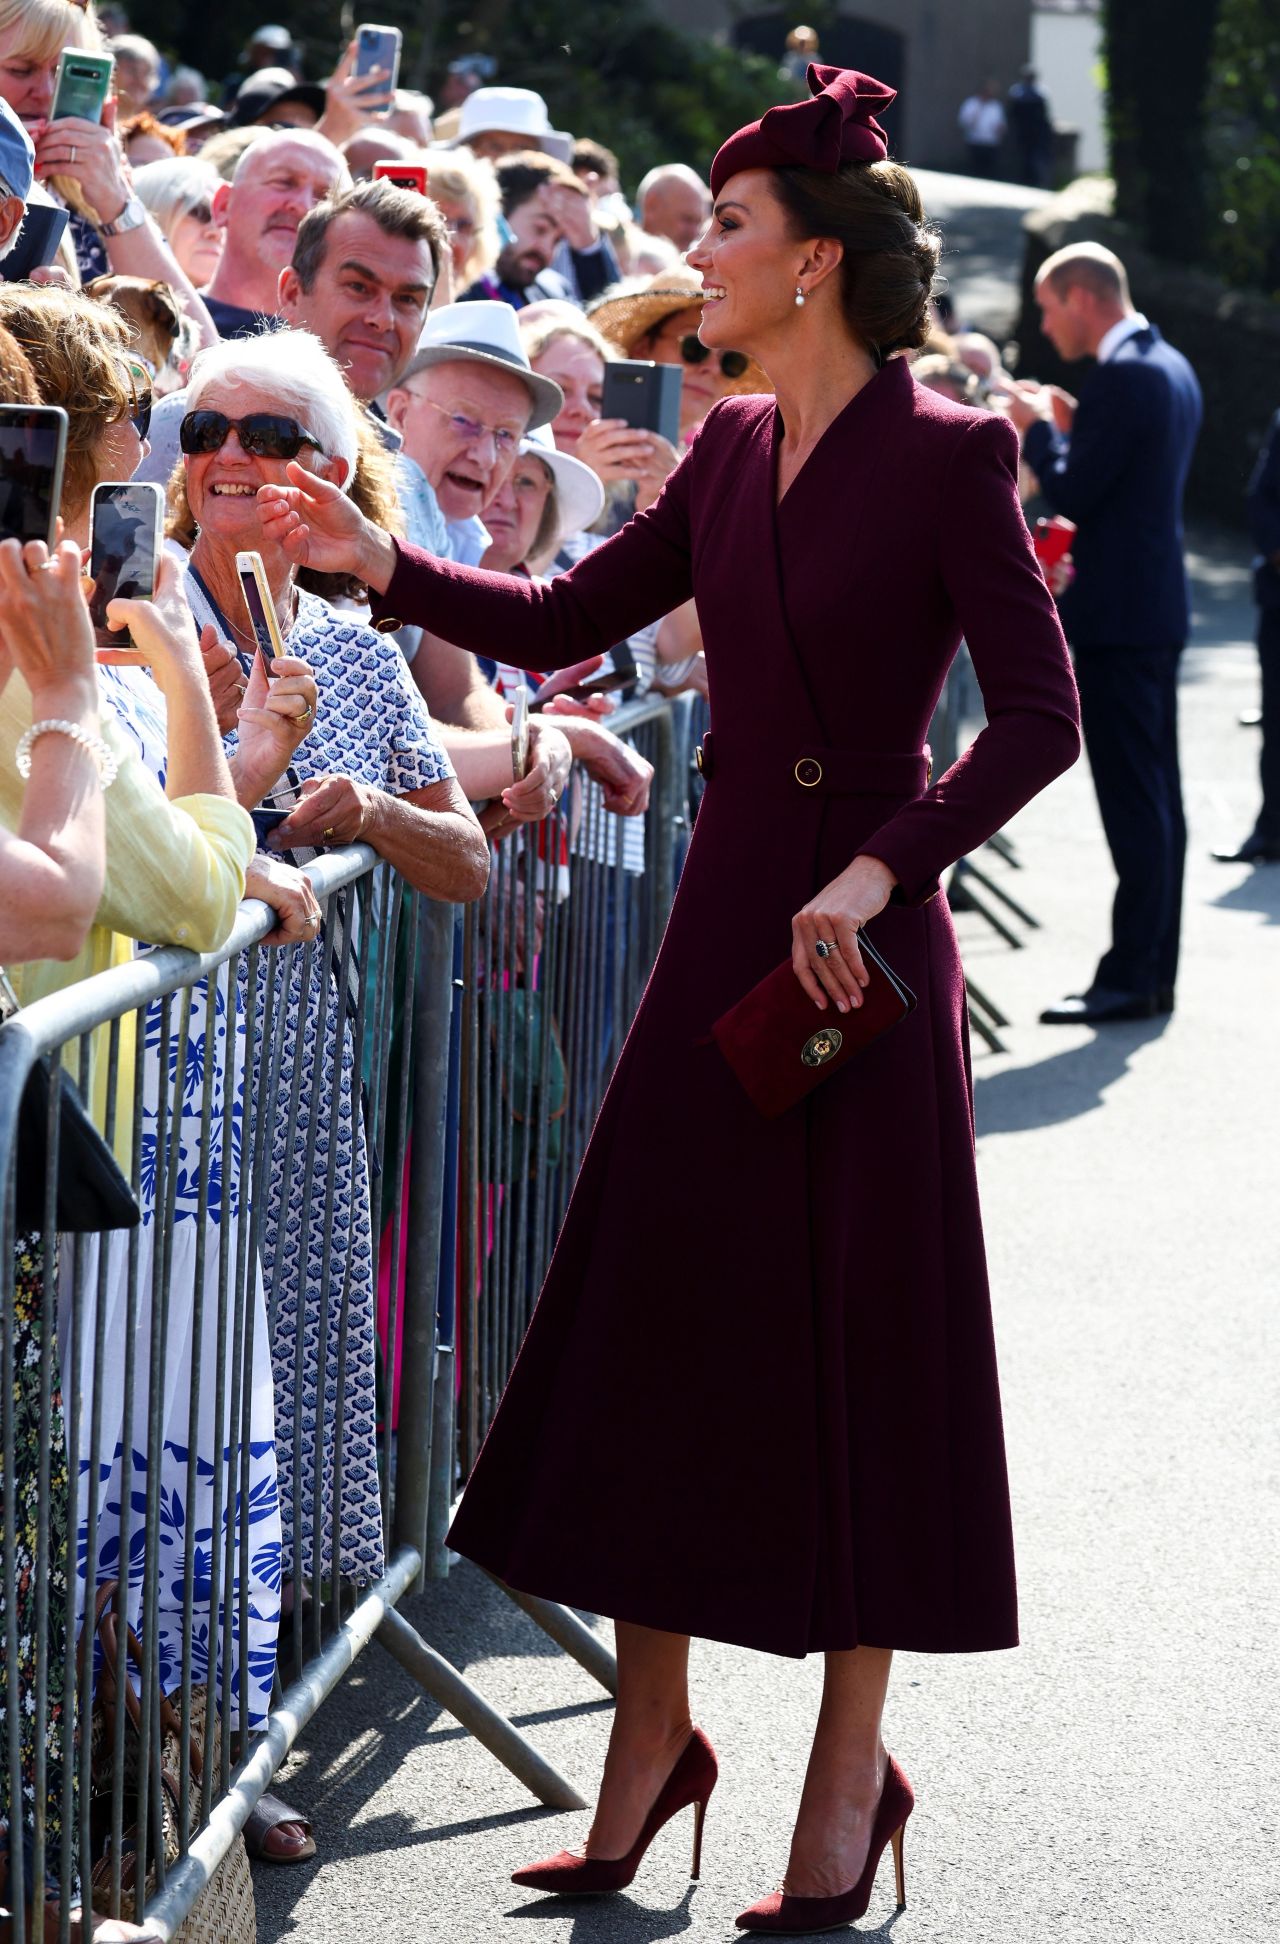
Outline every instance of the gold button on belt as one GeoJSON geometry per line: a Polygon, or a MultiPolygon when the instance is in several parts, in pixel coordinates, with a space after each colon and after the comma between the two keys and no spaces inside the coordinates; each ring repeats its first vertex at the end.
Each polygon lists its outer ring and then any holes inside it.
{"type": "Polygon", "coordinates": [[[811,788],[822,782],[824,772],[821,764],[814,758],[801,758],[795,766],[794,774],[798,782],[804,787],[811,788]]]}
{"type": "Polygon", "coordinates": [[[702,744],[698,744],[695,749],[695,761],[697,770],[699,774],[704,774],[704,749],[702,744]]]}

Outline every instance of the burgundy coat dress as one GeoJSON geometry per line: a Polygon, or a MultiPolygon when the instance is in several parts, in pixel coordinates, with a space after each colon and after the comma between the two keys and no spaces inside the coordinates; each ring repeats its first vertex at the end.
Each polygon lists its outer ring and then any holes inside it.
{"type": "Polygon", "coordinates": [[[469,649],[543,669],[570,664],[695,596],[706,649],[712,716],[710,776],[662,949],[598,1120],[542,1294],[510,1382],[456,1518],[449,1542],[518,1588],[620,1619],[788,1654],[869,1645],[924,1651],[996,1649],[1016,1644],[1016,1593],[997,1376],[978,1198],[963,974],[938,874],[994,832],[1078,755],[1076,692],[1054,606],[1036,565],[1017,497],[1017,439],[1008,423],[940,400],[891,360],[834,421],[775,511],[777,413],[771,397],[720,402],[655,506],[546,586],[441,563],[406,546],[379,613],[414,621],[469,649]],[[792,915],[862,851],[885,860],[900,888],[868,934],[919,997],[913,1016],[778,1120],[759,1116],[708,1035],[713,1021],[790,952],[792,915]],[[988,725],[955,767],[926,788],[926,728],[963,632],[985,697],[988,725]]]}

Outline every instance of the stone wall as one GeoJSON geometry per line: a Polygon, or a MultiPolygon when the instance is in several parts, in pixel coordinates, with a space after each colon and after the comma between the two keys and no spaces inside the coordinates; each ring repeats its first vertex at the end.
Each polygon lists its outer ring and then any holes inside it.
{"type": "Polygon", "coordinates": [[[1149,256],[1112,215],[1111,184],[1103,178],[1079,181],[1023,220],[1026,238],[1019,326],[1019,374],[1078,389],[1088,365],[1063,365],[1040,332],[1033,290],[1036,273],[1046,257],[1072,241],[1094,240],[1116,251],[1128,269],[1135,304],[1192,363],[1205,395],[1205,420],[1189,480],[1188,501],[1195,510],[1235,525],[1245,520],[1244,496],[1250,471],[1274,412],[1280,407],[1280,307],[1262,296],[1230,289],[1215,277],[1149,256]]]}

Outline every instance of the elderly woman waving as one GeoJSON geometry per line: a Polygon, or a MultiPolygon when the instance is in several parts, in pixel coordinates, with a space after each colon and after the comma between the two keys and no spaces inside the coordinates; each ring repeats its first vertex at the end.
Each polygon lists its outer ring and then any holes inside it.
{"type": "MultiPolygon", "coordinates": [[[[236,648],[247,674],[256,648],[235,559],[240,550],[260,551],[285,646],[314,672],[321,699],[279,797],[293,807],[269,840],[277,852],[365,841],[421,891],[444,900],[473,900],[488,882],[488,846],[394,641],[296,585],[291,560],[261,529],[257,491],[284,480],[291,460],[340,489],[350,489],[360,432],[351,393],[317,338],[293,331],[207,349],[193,367],[180,438],[184,465],[173,486],[178,530],[196,529],[186,582],[196,616],[236,648]]],[[[283,1029],[280,1100],[299,1087],[299,1127],[315,1122],[315,1180],[332,1173],[333,1232],[325,1249],[311,1223],[310,1188],[288,1142],[289,1112],[267,1113],[273,1136],[263,1228],[264,1270],[274,1292],[277,1446],[282,1501],[296,1493],[307,1568],[364,1582],[380,1576],[384,1559],[376,1451],[374,1287],[365,1147],[351,1034],[330,1024],[339,1013],[326,954],[315,952],[278,963],[275,1017],[283,1029]],[[340,1350],[347,1360],[344,1397],[333,1396],[340,1350]],[[335,1476],[341,1424],[341,1517],[338,1521],[335,1476]],[[294,1477],[295,1412],[300,1422],[301,1465],[294,1477]],[[300,1385],[296,1368],[298,1339],[304,1344],[300,1385]]],[[[262,789],[237,765],[237,785],[246,801],[262,789]]]]}

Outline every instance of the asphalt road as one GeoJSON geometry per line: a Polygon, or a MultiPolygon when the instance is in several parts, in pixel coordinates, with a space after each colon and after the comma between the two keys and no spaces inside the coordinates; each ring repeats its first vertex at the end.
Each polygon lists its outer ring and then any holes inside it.
{"type": "MultiPolygon", "coordinates": [[[[1058,782],[1012,828],[1023,869],[990,865],[1043,922],[1021,951],[1009,950],[971,913],[959,919],[969,969],[1011,1016],[1005,1053],[975,1052],[975,1105],[1019,1544],[1024,1644],[1016,1653],[980,1657],[898,1658],[886,1731],[918,1790],[907,1848],[909,1909],[896,1918],[886,1865],[862,1934],[915,1944],[1273,1944],[1280,1926],[1277,1848],[1280,1421],[1276,1259],[1280,1245],[1280,1032],[1276,1006],[1280,871],[1213,865],[1208,845],[1248,830],[1255,805],[1256,734],[1236,722],[1257,693],[1247,581],[1238,541],[1201,536],[1194,555],[1198,620],[1183,679],[1184,764],[1191,837],[1183,969],[1172,1019],[1096,1031],[1038,1027],[1039,1006],[1086,981],[1105,938],[1111,879],[1085,764],[1058,782]]],[[[664,1831],[629,1894],[579,1906],[524,1894],[507,1881],[518,1863],[582,1840],[586,1818],[543,1811],[374,1645],[307,1731],[277,1786],[314,1817],[320,1858],[301,1869],[255,1869],[261,1944],[288,1939],[539,1940],[541,1944],[656,1944],[657,1939],[730,1940],[736,1911],[781,1878],[821,1669],[706,1644],[694,1656],[697,1708],[722,1757],[722,1781],[708,1818],[703,1883],[688,1886],[688,1816],[664,1831]]],[[[590,1794],[608,1733],[608,1700],[475,1570],[465,1565],[406,1609],[414,1624],[590,1794]]],[[[951,220],[1002,234],[1007,289],[1010,213],[987,205],[987,185],[960,183],[951,220]]]]}
{"type": "Polygon", "coordinates": [[[1017,315],[1017,276],[1022,250],[1021,224],[1024,214],[1050,200],[1048,192],[1007,183],[926,170],[914,170],[928,216],[941,230],[943,247],[940,269],[960,323],[985,330],[1001,343],[1012,333],[1017,315]]]}

